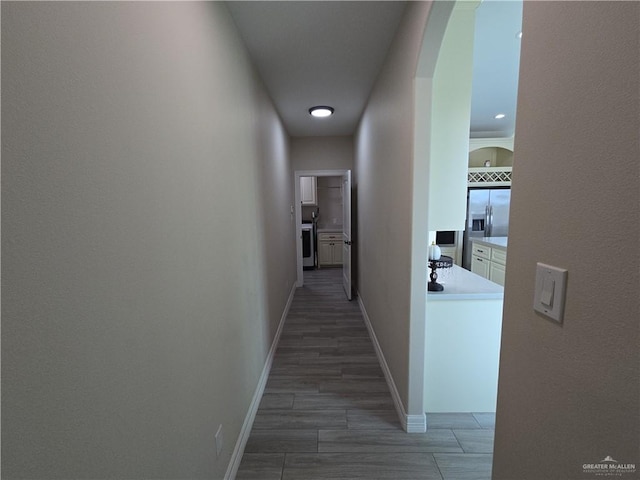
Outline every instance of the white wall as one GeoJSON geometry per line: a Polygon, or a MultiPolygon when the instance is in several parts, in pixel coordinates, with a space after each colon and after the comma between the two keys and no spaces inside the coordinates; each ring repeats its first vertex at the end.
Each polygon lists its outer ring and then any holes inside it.
{"type": "MultiPolygon", "coordinates": [[[[366,107],[356,135],[355,181],[358,209],[358,291],[380,344],[407,413],[422,413],[422,383],[419,389],[417,401],[411,401],[409,393],[409,364],[411,333],[410,311],[413,177],[414,147],[414,82],[417,61],[430,4],[426,2],[409,2],[398,31],[366,107]]],[[[418,363],[424,364],[423,356],[418,363]]]]}
{"type": "MultiPolygon", "coordinates": [[[[424,408],[426,413],[471,412],[495,412],[503,302],[502,299],[474,299],[456,300],[436,299],[427,295],[426,320],[424,408]]],[[[446,285],[455,274],[445,270],[438,278],[446,285]]]]}
{"type": "MultiPolygon", "coordinates": [[[[639,202],[640,56],[639,31],[640,5],[636,2],[525,2],[519,91],[509,239],[509,261],[507,267],[493,474],[494,480],[524,478],[566,479],[591,478],[595,475],[582,473],[584,463],[597,463],[609,455],[621,463],[635,463],[639,469],[639,329],[639,202]],[[564,322],[561,326],[535,313],[532,307],[536,261],[569,269],[564,322]]],[[[636,478],[637,472],[622,478],[636,478]]]]}
{"type": "Polygon", "coordinates": [[[121,3],[2,3],[3,130],[2,213],[3,232],[2,417],[2,478],[222,478],[295,277],[292,178],[287,136],[251,65],[223,2],[121,3]],[[219,424],[224,424],[224,449],[216,460],[214,435],[219,424]]]}
{"type": "Polygon", "coordinates": [[[349,170],[354,168],[354,140],[352,136],[333,136],[331,137],[293,137],[291,140],[291,159],[294,170],[349,170]]]}
{"type": "Polygon", "coordinates": [[[464,230],[466,213],[469,130],[470,126],[475,10],[480,2],[474,1],[456,2],[447,25],[439,52],[432,84],[432,107],[430,118],[431,122],[428,200],[428,230],[464,230]]]}
{"type": "MultiPolygon", "coordinates": [[[[319,213],[318,228],[337,228],[342,229],[343,221],[343,214],[342,177],[334,176],[326,176],[324,177],[317,177],[317,196],[319,213]]],[[[307,207],[313,209],[314,207],[307,207]]]]}

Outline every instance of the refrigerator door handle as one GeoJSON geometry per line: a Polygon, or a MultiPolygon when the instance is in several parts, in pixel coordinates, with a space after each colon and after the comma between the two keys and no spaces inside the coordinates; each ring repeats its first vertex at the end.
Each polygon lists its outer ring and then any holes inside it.
{"type": "Polygon", "coordinates": [[[487,236],[492,236],[493,232],[492,233],[493,227],[493,206],[491,205],[487,208],[489,208],[489,235],[487,236]]]}
{"type": "Polygon", "coordinates": [[[490,207],[488,204],[485,208],[485,216],[484,235],[485,237],[490,236],[490,207]]]}

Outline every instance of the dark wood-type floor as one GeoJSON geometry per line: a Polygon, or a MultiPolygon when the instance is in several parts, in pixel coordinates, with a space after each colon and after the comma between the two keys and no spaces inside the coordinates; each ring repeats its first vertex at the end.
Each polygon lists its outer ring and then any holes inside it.
{"type": "Polygon", "coordinates": [[[263,397],[237,475],[237,480],[351,480],[355,479],[432,480],[489,480],[491,471],[494,419],[493,413],[427,414],[428,431],[423,434],[407,434],[401,429],[389,390],[356,301],[348,302],[342,290],[340,268],[305,271],[305,286],[297,290],[284,326],[263,397]]]}

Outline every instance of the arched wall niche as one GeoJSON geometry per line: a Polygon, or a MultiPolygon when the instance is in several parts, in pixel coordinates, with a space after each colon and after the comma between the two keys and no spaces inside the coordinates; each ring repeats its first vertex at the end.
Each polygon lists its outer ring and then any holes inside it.
{"type": "Polygon", "coordinates": [[[471,168],[492,167],[509,167],[513,166],[513,138],[472,138],[469,142],[469,162],[468,166],[471,168]]]}

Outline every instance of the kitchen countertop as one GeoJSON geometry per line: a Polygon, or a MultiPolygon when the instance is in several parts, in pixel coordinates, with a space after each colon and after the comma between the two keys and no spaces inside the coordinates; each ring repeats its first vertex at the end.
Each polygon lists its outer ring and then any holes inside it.
{"type": "Polygon", "coordinates": [[[471,242],[479,242],[491,247],[499,247],[506,248],[508,241],[508,237],[471,237],[471,242]]]}
{"type": "MultiPolygon", "coordinates": [[[[436,281],[444,286],[444,290],[440,292],[433,292],[427,291],[427,302],[443,300],[468,300],[503,299],[504,291],[503,287],[480,276],[454,264],[451,268],[437,270],[438,279],[436,281]]],[[[428,267],[427,271],[429,275],[431,271],[428,267]]],[[[505,237],[495,237],[498,238],[507,238],[505,237]]]]}
{"type": "Polygon", "coordinates": [[[318,233],[342,233],[343,229],[342,225],[334,225],[336,226],[319,228],[317,230],[318,233]]]}

